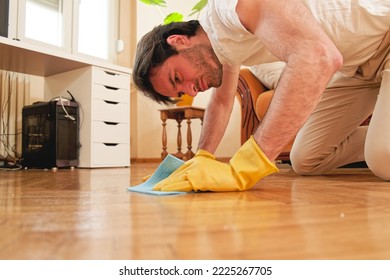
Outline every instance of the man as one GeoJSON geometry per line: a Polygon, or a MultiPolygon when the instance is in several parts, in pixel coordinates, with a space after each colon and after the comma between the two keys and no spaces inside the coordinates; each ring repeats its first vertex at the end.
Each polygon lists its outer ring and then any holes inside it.
{"type": "Polygon", "coordinates": [[[295,0],[285,1],[263,0],[210,0],[199,26],[197,21],[156,28],[139,41],[133,74],[135,86],[158,102],[169,102],[170,98],[186,93],[194,96],[201,91],[216,87],[207,108],[197,154],[169,177],[155,186],[156,190],[213,191],[247,190],[263,177],[278,171],[273,162],[285,146],[297,135],[291,154],[293,169],[300,174],[321,174],[339,166],[356,161],[366,160],[371,170],[384,180],[390,180],[390,70],[390,2],[377,0],[295,0]],[[227,164],[216,161],[213,155],[224,134],[233,106],[240,66],[260,65],[275,61],[284,61],[285,65],[266,116],[254,134],[237,152],[227,164]],[[373,112],[369,128],[358,129],[361,122],[373,112]]]}

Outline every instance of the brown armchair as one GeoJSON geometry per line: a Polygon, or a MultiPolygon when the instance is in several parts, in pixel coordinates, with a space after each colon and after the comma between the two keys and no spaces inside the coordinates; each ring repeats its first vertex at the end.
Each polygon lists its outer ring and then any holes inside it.
{"type": "MultiPolygon", "coordinates": [[[[264,117],[272,98],[273,90],[270,90],[263,85],[249,69],[243,67],[240,72],[236,96],[241,106],[241,144],[243,144],[253,133],[264,117]]],[[[284,149],[277,159],[283,162],[289,162],[289,155],[293,141],[290,142],[284,149]]]]}

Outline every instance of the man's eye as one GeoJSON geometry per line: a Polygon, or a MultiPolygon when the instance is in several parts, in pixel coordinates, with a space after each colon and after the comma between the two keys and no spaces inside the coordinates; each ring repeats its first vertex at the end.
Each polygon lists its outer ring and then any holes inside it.
{"type": "Polygon", "coordinates": [[[175,82],[179,82],[180,81],[177,74],[176,73],[174,77],[175,81],[175,82]]]}

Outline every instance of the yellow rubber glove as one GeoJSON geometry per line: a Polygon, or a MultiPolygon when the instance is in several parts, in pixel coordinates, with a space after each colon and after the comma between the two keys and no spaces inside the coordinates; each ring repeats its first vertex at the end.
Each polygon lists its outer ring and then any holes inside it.
{"type": "Polygon", "coordinates": [[[241,191],[249,189],[255,185],[260,179],[273,173],[278,172],[278,168],[266,157],[257,144],[252,136],[236,153],[231,159],[229,164],[220,162],[215,159],[214,155],[204,150],[199,150],[193,158],[185,163],[168,177],[155,185],[153,190],[168,191],[241,191]]]}
{"type": "Polygon", "coordinates": [[[149,174],[142,177],[142,181],[144,182],[148,180],[153,174],[154,173],[150,174],[149,174]]]}

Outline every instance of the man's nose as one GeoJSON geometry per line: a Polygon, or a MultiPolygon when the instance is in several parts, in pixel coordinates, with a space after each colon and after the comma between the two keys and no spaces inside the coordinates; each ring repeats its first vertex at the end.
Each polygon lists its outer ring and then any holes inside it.
{"type": "Polygon", "coordinates": [[[198,91],[197,86],[196,88],[195,83],[191,82],[188,82],[185,86],[183,90],[183,92],[191,96],[195,97],[197,95],[198,91]]]}

